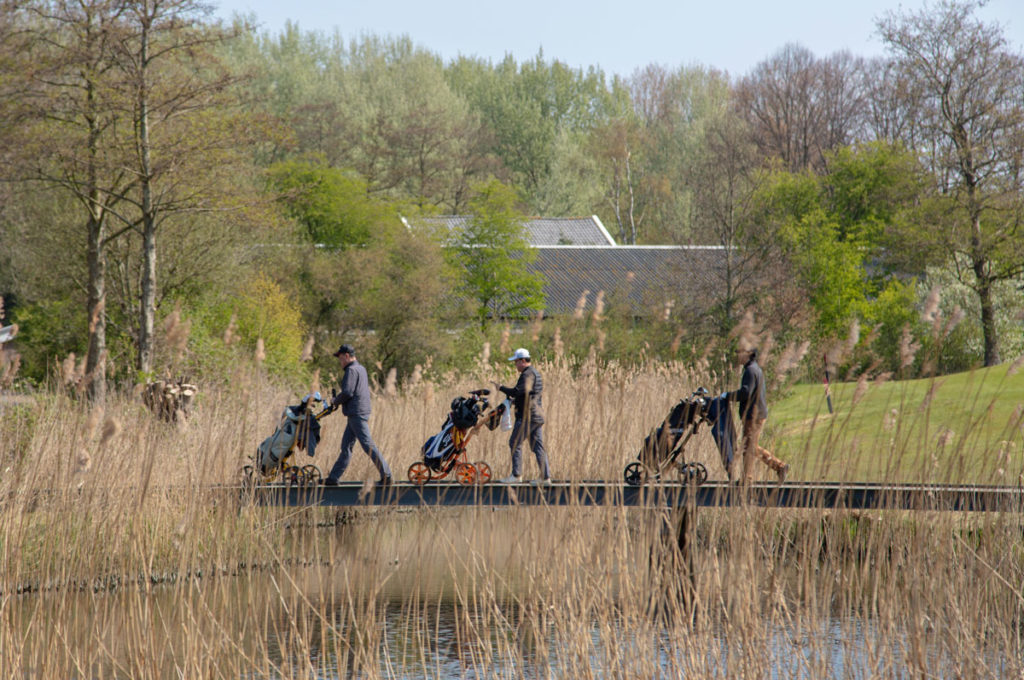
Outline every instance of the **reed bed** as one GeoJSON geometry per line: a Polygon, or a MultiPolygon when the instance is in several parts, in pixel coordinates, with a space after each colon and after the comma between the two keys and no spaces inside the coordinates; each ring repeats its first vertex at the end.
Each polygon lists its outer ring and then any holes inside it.
{"type": "MultiPolygon", "coordinates": [[[[259,441],[273,430],[282,407],[301,396],[266,381],[253,369],[222,393],[205,393],[192,419],[174,426],[153,418],[130,393],[115,398],[102,414],[61,393],[4,412],[0,424],[0,676],[49,678],[572,677],[1020,678],[1024,672],[1024,563],[1021,516],[1014,514],[843,512],[743,508],[699,511],[692,582],[675,546],[673,513],[635,508],[485,508],[351,511],[247,507],[226,491],[259,441]]],[[[676,400],[701,384],[719,390],[728,380],[670,363],[637,370],[613,366],[575,367],[541,363],[545,379],[546,437],[555,478],[618,480],[648,431],[676,400]]],[[[370,428],[398,480],[440,425],[452,396],[513,377],[481,369],[478,376],[438,376],[377,394],[370,428]]],[[[471,458],[489,461],[497,475],[508,474],[508,446],[502,433],[483,431],[470,443],[471,458]]],[[[326,471],[336,455],[344,420],[339,414],[324,419],[324,439],[313,462],[326,471]]],[[[704,434],[686,451],[717,478],[725,477],[710,436],[704,434]]],[[[357,449],[347,478],[372,480],[377,473],[357,449]]],[[[844,461],[834,434],[816,460],[844,461]]],[[[818,471],[792,459],[795,479],[818,471]]],[[[537,474],[531,454],[524,452],[526,474],[537,474]]],[[[976,452],[949,450],[947,456],[972,456],[976,452]]]]}

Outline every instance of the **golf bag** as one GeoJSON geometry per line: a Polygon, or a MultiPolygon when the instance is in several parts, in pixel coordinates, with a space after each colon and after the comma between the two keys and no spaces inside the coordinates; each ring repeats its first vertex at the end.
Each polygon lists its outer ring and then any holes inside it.
{"type": "Polygon", "coordinates": [[[706,398],[707,390],[700,387],[691,397],[681,399],[672,409],[660,425],[646,437],[638,457],[643,464],[651,468],[657,468],[671,456],[688,428],[696,428],[706,416],[708,402],[706,398]]]}
{"type": "Polygon", "coordinates": [[[278,425],[273,434],[267,437],[257,448],[256,459],[260,473],[265,476],[273,475],[296,448],[307,450],[308,456],[313,457],[320,438],[320,424],[312,410],[323,402],[320,393],[316,392],[303,398],[299,404],[285,407],[278,425]]]}
{"type": "Polygon", "coordinates": [[[449,412],[439,432],[429,438],[422,447],[423,461],[433,470],[440,470],[447,459],[461,450],[471,428],[483,423],[490,431],[495,429],[502,423],[502,416],[510,410],[510,404],[507,399],[495,408],[488,412],[487,390],[477,390],[470,393],[469,397],[456,397],[451,403],[449,412]]]}

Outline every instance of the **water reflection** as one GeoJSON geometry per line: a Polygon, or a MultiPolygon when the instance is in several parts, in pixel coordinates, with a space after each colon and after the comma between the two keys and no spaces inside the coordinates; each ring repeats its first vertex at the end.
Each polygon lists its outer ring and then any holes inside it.
{"type": "MultiPolygon", "coordinates": [[[[936,637],[924,648],[905,631],[897,635],[874,620],[852,617],[827,619],[812,629],[806,626],[769,626],[759,633],[730,638],[726,623],[710,621],[696,627],[656,625],[616,611],[584,621],[526,599],[475,597],[456,587],[449,593],[381,588],[377,593],[359,594],[345,570],[319,567],[218,579],[182,586],[101,594],[31,596],[8,601],[3,611],[8,624],[17,622],[23,635],[15,644],[5,635],[0,653],[37,659],[19,666],[24,677],[182,678],[460,678],[667,677],[899,678],[920,676],[918,654],[933,677],[963,677],[959,654],[936,637]],[[47,668],[78,668],[73,674],[47,673],[47,668]],[[63,644],[54,646],[54,627],[63,644]],[[49,617],[51,622],[52,629],[38,625],[49,617]]],[[[995,645],[975,652],[993,677],[1007,677],[1020,665],[995,645]]]]}

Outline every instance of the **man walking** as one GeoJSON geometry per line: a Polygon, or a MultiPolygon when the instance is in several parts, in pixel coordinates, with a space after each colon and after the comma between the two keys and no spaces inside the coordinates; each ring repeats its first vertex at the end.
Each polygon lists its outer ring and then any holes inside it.
{"type": "Polygon", "coordinates": [[[380,474],[378,485],[387,486],[393,483],[390,468],[373,441],[369,431],[368,420],[371,412],[370,395],[367,370],[356,360],[354,347],[343,343],[335,353],[344,372],[341,381],[341,390],[332,401],[332,407],[341,406],[343,415],[347,416],[347,425],[342,438],[340,453],[329,474],[322,484],[335,487],[349,465],[354,444],[357,440],[368,455],[380,474]]]}
{"type": "Polygon", "coordinates": [[[763,372],[757,361],[757,348],[738,349],[737,358],[743,366],[740,388],[730,395],[737,399],[742,427],[742,472],[744,484],[749,484],[753,478],[753,459],[756,457],[777,473],[780,482],[785,481],[790,466],[759,445],[759,438],[768,414],[766,402],[766,392],[763,372]]]}
{"type": "Polygon", "coordinates": [[[551,482],[547,454],[544,446],[542,429],[544,422],[542,403],[543,380],[540,374],[532,365],[529,351],[524,348],[518,348],[508,360],[513,361],[520,375],[515,387],[498,386],[498,389],[512,400],[515,419],[509,442],[512,460],[512,475],[499,481],[509,484],[522,482],[522,452],[524,439],[529,438],[529,445],[535,456],[542,476],[533,483],[548,486],[551,482]]]}

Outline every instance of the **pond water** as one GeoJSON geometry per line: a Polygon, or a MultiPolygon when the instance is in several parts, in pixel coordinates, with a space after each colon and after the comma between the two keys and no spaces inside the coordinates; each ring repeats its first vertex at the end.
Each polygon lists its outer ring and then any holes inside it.
{"type": "MultiPolygon", "coordinates": [[[[17,608],[28,636],[42,639],[54,629],[27,623],[61,615],[57,644],[49,640],[50,661],[77,656],[79,667],[90,670],[72,677],[195,677],[181,669],[196,668],[195,654],[210,654],[203,677],[272,678],[558,678],[687,677],[856,678],[965,677],[958,653],[937,642],[922,648],[907,636],[881,630],[875,621],[856,618],[831,618],[814,625],[768,626],[742,639],[732,639],[714,625],[691,627],[654,622],[625,621],[613,614],[589,621],[567,621],[520,602],[492,603],[488,611],[480,611],[474,603],[457,605],[450,597],[384,591],[360,603],[320,587],[338,577],[327,569],[313,568],[297,583],[284,573],[255,574],[178,587],[94,595],[22,597],[6,603],[6,614],[17,608]]],[[[995,647],[974,651],[973,668],[980,663],[991,677],[1018,677],[1021,663],[995,647]]],[[[37,663],[20,667],[24,677],[48,677],[37,663]]],[[[35,647],[31,640],[22,640],[23,650],[35,647]]]]}

